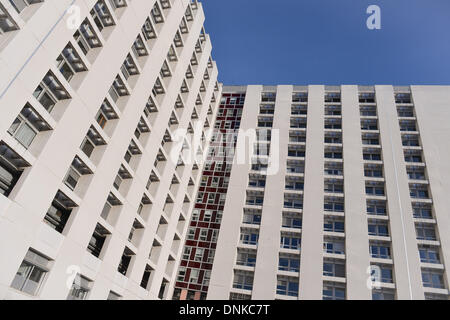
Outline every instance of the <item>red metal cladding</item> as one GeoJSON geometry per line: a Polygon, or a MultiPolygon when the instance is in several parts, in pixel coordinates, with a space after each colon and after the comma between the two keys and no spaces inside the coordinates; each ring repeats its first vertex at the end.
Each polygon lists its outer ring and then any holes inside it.
{"type": "Polygon", "coordinates": [[[221,138],[211,143],[209,150],[208,157],[203,170],[202,177],[194,208],[189,225],[188,235],[183,250],[182,260],[178,272],[173,299],[205,299],[208,290],[210,271],[212,267],[221,222],[221,218],[226,197],[232,164],[233,154],[235,146],[233,135],[237,134],[240,125],[242,110],[245,99],[245,94],[225,94],[222,97],[214,127],[215,133],[221,138]],[[220,156],[215,152],[220,149],[224,150],[227,156],[220,156]]]}

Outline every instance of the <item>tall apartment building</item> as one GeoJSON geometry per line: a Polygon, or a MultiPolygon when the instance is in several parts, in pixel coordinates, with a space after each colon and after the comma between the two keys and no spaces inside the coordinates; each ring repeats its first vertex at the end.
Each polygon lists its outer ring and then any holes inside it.
{"type": "MultiPolygon", "coordinates": [[[[205,252],[201,237],[207,240],[208,229],[218,230],[207,204],[210,199],[200,190],[189,231],[192,239],[187,241],[176,285],[176,299],[246,299],[449,299],[450,236],[447,231],[450,224],[450,147],[450,87],[442,86],[313,86],[269,86],[224,87],[220,110],[232,108],[235,103],[234,96],[244,97],[239,125],[241,132],[237,138],[234,161],[229,169],[228,190],[222,201],[219,233],[214,244],[215,254],[212,258],[205,252]],[[240,153],[249,146],[251,150],[247,157],[253,161],[237,161],[240,153]],[[206,281],[199,274],[199,270],[208,274],[206,281]]],[[[209,188],[211,171],[205,169],[202,180],[209,188]]]]}
{"type": "MultiPolygon", "coordinates": [[[[177,269],[194,199],[201,177],[202,163],[177,156],[190,147],[189,134],[204,135],[217,112],[221,88],[217,81],[217,67],[211,56],[211,41],[203,29],[204,15],[201,4],[196,1],[177,0],[0,0],[0,262],[0,299],[171,299],[177,269]],[[183,141],[176,141],[176,129],[188,129],[183,141]]],[[[197,153],[208,147],[208,142],[203,138],[197,153]]]]}
{"type": "Polygon", "coordinates": [[[0,299],[449,299],[450,235],[446,232],[450,222],[450,125],[450,86],[396,86],[222,86],[217,83],[217,67],[211,56],[211,41],[203,28],[204,14],[200,2],[183,0],[0,0],[0,299]]]}

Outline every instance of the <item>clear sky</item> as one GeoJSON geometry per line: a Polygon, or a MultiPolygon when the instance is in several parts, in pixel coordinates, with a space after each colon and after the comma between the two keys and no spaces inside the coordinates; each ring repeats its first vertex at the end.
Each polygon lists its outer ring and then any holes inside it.
{"type": "Polygon", "coordinates": [[[213,46],[213,57],[218,63],[220,81],[227,85],[250,84],[274,85],[279,84],[358,84],[362,85],[385,84],[401,85],[416,84],[450,84],[450,0],[225,0],[202,0],[206,16],[205,30],[210,34],[213,46]],[[369,30],[366,25],[368,5],[377,4],[381,9],[381,30],[369,30]]]}

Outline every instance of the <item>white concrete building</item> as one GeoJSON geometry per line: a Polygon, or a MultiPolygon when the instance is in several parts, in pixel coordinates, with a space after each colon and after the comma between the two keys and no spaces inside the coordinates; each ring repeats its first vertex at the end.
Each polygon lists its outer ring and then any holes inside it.
{"type": "MultiPolygon", "coordinates": [[[[450,125],[450,86],[419,86],[403,87],[381,86],[368,87],[354,86],[286,86],[223,87],[223,93],[246,93],[240,125],[241,129],[271,130],[271,138],[259,142],[254,157],[264,144],[269,146],[269,157],[259,152],[260,164],[233,164],[223,214],[209,286],[207,299],[449,299],[450,236],[448,230],[450,223],[450,125]],[[266,163],[268,158],[280,167],[269,175],[266,163]]],[[[247,136],[239,136],[237,144],[243,143],[247,136]]]]}
{"type": "Polygon", "coordinates": [[[166,299],[172,296],[174,278],[200,176],[201,164],[190,161],[171,161],[171,154],[177,155],[183,146],[171,137],[177,128],[201,130],[213,122],[222,89],[217,82],[217,67],[211,56],[211,43],[202,26],[205,19],[201,4],[196,1],[172,0],[0,0],[0,299],[166,299]]]}
{"type": "MultiPolygon", "coordinates": [[[[205,17],[200,2],[185,0],[0,0],[0,299],[236,299],[449,299],[450,203],[450,86],[373,87],[351,86],[230,86],[223,88],[217,83],[217,67],[211,56],[212,43],[202,27],[205,17]],[[210,126],[223,132],[256,129],[257,142],[243,164],[215,159],[222,141],[207,141],[210,126]],[[216,162],[204,165],[186,154],[204,152],[216,162]],[[199,145],[192,145],[191,134],[198,137],[199,145]]],[[[237,139],[237,158],[248,141],[244,134],[237,139]]]]}

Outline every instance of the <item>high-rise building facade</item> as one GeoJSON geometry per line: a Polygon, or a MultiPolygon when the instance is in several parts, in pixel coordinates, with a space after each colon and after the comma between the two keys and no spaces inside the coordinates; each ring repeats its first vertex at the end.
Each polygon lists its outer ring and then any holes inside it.
{"type": "Polygon", "coordinates": [[[236,139],[240,124],[245,97],[245,93],[229,93],[223,92],[221,102],[211,134],[209,135],[210,145],[206,155],[204,168],[188,231],[176,282],[176,288],[172,299],[189,300],[196,300],[205,299],[208,291],[209,282],[215,254],[218,234],[220,229],[224,206],[229,187],[229,182],[236,144],[236,139]]]}
{"type": "MultiPolygon", "coordinates": [[[[403,87],[381,86],[269,86],[224,87],[220,108],[228,107],[232,94],[245,96],[233,163],[231,168],[212,269],[208,283],[207,299],[277,299],[286,300],[309,299],[449,299],[448,268],[450,261],[449,213],[450,169],[448,162],[450,130],[450,86],[419,86],[403,87]]],[[[182,266],[178,277],[192,284],[198,279],[191,279],[182,266]]],[[[186,286],[184,298],[200,298],[193,292],[195,286],[186,286]]],[[[196,236],[196,226],[191,223],[191,232],[196,236]]],[[[198,201],[204,203],[205,198],[199,197],[198,201]]]]}
{"type": "MultiPolygon", "coordinates": [[[[217,82],[217,67],[211,56],[211,43],[203,28],[204,14],[200,2],[184,0],[0,0],[0,262],[0,299],[166,299],[171,297],[183,244],[202,170],[202,163],[178,156],[190,146],[190,134],[203,136],[216,114],[222,87],[217,82]],[[181,142],[177,131],[185,128],[187,132],[181,142]]],[[[208,146],[204,138],[198,145],[198,153],[208,146]]]]}
{"type": "Polygon", "coordinates": [[[270,299],[448,299],[450,255],[450,160],[450,86],[260,86],[222,86],[217,82],[218,70],[211,56],[212,45],[203,27],[205,17],[200,2],[183,0],[0,0],[0,299],[270,299]]]}

